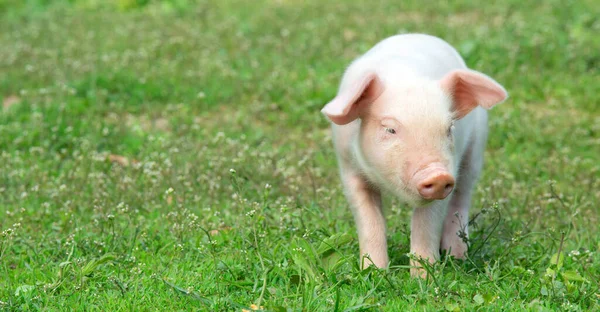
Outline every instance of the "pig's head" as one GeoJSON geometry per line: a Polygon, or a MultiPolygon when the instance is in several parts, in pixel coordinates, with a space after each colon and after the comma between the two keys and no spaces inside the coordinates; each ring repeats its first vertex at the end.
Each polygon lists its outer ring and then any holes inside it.
{"type": "Polygon", "coordinates": [[[335,124],[344,125],[360,118],[361,124],[354,152],[366,175],[377,183],[399,195],[405,201],[414,206],[423,205],[433,200],[445,199],[453,190],[455,181],[454,172],[454,122],[464,117],[478,106],[488,109],[506,99],[507,94],[504,88],[488,76],[475,71],[464,69],[451,72],[438,81],[428,80],[383,82],[375,72],[367,72],[353,83],[343,85],[336,97],[321,110],[335,124]]]}

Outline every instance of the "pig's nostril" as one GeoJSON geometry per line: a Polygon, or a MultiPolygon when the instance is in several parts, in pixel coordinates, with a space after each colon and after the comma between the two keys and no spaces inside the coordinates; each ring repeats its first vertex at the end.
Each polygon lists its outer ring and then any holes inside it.
{"type": "Polygon", "coordinates": [[[445,192],[450,192],[453,188],[453,184],[451,183],[447,183],[449,184],[446,184],[444,188],[445,190],[445,192]]]}
{"type": "Polygon", "coordinates": [[[431,184],[430,184],[423,185],[423,188],[428,189],[434,188],[432,187],[435,185],[431,184]]]}

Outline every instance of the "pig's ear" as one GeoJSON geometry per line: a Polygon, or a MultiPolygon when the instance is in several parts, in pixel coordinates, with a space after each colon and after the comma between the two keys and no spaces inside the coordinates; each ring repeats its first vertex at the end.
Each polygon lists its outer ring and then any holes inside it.
{"type": "Polygon", "coordinates": [[[382,82],[375,73],[367,73],[352,84],[340,90],[337,96],[320,111],[327,116],[332,122],[338,125],[344,125],[349,123],[358,118],[362,107],[375,101],[381,94],[384,88],[382,82]]]}
{"type": "Polygon", "coordinates": [[[471,70],[455,70],[446,75],[440,82],[442,89],[450,95],[453,103],[453,110],[457,119],[462,118],[478,106],[489,109],[505,100],[508,96],[507,92],[501,85],[491,78],[481,73],[471,70]]]}

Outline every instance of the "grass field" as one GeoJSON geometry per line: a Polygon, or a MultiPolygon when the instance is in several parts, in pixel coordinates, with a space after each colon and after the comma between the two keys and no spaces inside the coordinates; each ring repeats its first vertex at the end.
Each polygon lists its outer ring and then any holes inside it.
{"type": "Polygon", "coordinates": [[[600,311],[600,8],[595,1],[503,1],[495,4],[464,0],[446,4],[435,1],[242,1],[92,1],[0,0],[0,187],[0,310],[15,311],[227,311],[261,307],[269,311],[557,311],[600,311]],[[352,217],[342,194],[327,122],[318,110],[335,95],[345,65],[384,37],[403,32],[424,32],[445,38],[461,52],[470,67],[492,76],[507,88],[512,98],[492,111],[485,170],[473,201],[470,257],[467,262],[445,259],[432,268],[433,278],[426,280],[410,279],[408,266],[410,210],[392,198],[385,198],[391,269],[359,271],[358,244],[352,217]]]}

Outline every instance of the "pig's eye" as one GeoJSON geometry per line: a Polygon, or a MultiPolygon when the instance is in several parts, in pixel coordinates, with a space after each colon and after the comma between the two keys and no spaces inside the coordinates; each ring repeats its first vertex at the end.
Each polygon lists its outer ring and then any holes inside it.
{"type": "Polygon", "coordinates": [[[392,128],[385,128],[386,132],[390,134],[396,134],[396,130],[392,128]]]}

